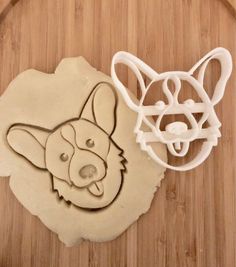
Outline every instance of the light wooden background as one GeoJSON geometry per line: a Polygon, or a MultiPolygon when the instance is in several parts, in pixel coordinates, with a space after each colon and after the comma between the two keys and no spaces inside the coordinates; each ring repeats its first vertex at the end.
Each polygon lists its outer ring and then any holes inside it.
{"type": "MultiPolygon", "coordinates": [[[[235,176],[236,154],[236,69],[234,69],[223,100],[217,107],[218,114],[223,123],[221,139],[219,145],[204,164],[193,171],[182,173],[168,171],[161,187],[156,194],[148,213],[144,215],[116,240],[102,244],[86,242],[75,248],[67,248],[59,242],[57,236],[48,230],[39,220],[22,207],[9,189],[8,178],[0,178],[0,267],[36,267],[85,267],[89,266],[108,267],[144,267],[236,267],[236,185],[235,176]]],[[[223,46],[230,50],[235,63],[236,49],[236,21],[231,11],[219,0],[19,0],[0,21],[0,91],[4,91],[8,84],[18,73],[29,68],[34,68],[46,72],[52,72],[62,58],[83,55],[95,67],[108,74],[112,55],[118,50],[127,50],[137,55],[160,72],[168,70],[187,70],[202,56],[212,48],[223,46]]],[[[129,86],[134,87],[136,81],[124,72],[122,77],[128,81],[129,86]]],[[[213,72],[207,79],[209,86],[216,77],[213,72]]]]}

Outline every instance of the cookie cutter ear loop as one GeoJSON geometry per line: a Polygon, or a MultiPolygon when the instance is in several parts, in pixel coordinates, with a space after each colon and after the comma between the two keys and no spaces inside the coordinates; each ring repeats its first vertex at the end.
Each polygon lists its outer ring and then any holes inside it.
{"type": "MultiPolygon", "coordinates": [[[[197,63],[193,67],[189,72],[177,71],[173,71],[159,74],[142,61],[129,53],[121,51],[115,54],[112,60],[111,71],[111,75],[116,88],[120,92],[129,108],[138,113],[137,123],[133,132],[137,135],[136,142],[140,144],[141,149],[147,152],[150,157],[159,164],[167,168],[178,171],[184,171],[192,169],[201,164],[209,155],[213,147],[217,145],[217,140],[220,135],[219,127],[221,125],[214,111],[214,105],[219,102],[223,96],[227,80],[230,76],[232,69],[232,60],[229,51],[223,48],[216,48],[210,52],[197,63]],[[185,114],[186,109],[185,104],[179,103],[176,96],[175,101],[170,101],[162,107],[165,111],[161,111],[158,106],[143,106],[143,100],[150,86],[154,81],[174,79],[177,83],[184,79],[192,85],[202,100],[202,103],[195,103],[194,107],[188,109],[191,111],[185,114]],[[185,150],[177,154],[173,149],[173,141],[166,138],[167,131],[161,131],[155,127],[152,123],[147,120],[146,116],[162,116],[166,114],[184,114],[189,118],[193,119],[193,113],[203,113],[210,125],[208,129],[202,129],[203,121],[198,122],[199,129],[187,129],[188,133],[195,131],[191,138],[185,139],[181,135],[179,139],[186,140],[182,143],[185,150]],[[185,156],[188,150],[188,146],[190,142],[198,139],[205,139],[199,152],[193,160],[181,166],[173,166],[165,162],[159,158],[148,143],[155,142],[161,142],[167,145],[169,151],[172,155],[180,157],[185,156]],[[126,88],[116,75],[115,65],[119,63],[125,64],[133,71],[137,78],[141,89],[142,94],[141,99],[138,105],[132,101],[127,92],[126,88]],[[219,80],[216,85],[215,91],[211,101],[203,87],[203,80],[207,65],[213,59],[219,60],[221,67],[221,75],[219,80]],[[148,125],[152,132],[144,132],[140,129],[142,122],[148,125]],[[151,81],[147,87],[145,84],[141,72],[143,72],[151,81]],[[191,75],[199,68],[198,80],[191,75]]],[[[175,122],[176,125],[180,126],[180,122],[175,122]]],[[[178,148],[179,142],[176,142],[178,148]]]]}
{"type": "Polygon", "coordinates": [[[151,78],[151,80],[155,80],[158,78],[158,74],[147,65],[138,58],[127,52],[121,51],[116,53],[113,57],[111,67],[111,76],[116,87],[122,95],[126,103],[129,107],[131,109],[137,112],[141,111],[140,110],[140,105],[135,104],[128,95],[126,87],[123,84],[119,79],[116,73],[115,69],[115,65],[119,63],[125,64],[126,65],[133,71],[136,76],[140,86],[142,96],[141,98],[145,97],[147,90],[146,86],[141,73],[142,72],[147,76],[151,78]]]}

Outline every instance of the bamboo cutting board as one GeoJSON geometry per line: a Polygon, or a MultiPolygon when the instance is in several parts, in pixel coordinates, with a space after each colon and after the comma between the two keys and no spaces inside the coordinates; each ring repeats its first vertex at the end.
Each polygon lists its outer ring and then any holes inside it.
{"type": "MultiPolygon", "coordinates": [[[[79,247],[67,248],[58,240],[57,236],[48,230],[40,221],[21,206],[10,190],[8,177],[0,180],[0,267],[30,267],[52,267],[96,266],[107,267],[119,266],[138,267],[144,266],[153,267],[232,267],[236,266],[236,183],[235,176],[236,154],[236,73],[234,69],[226,90],[225,96],[216,109],[222,124],[222,137],[217,147],[204,164],[192,171],[181,173],[167,171],[165,178],[155,195],[150,210],[117,239],[111,242],[101,243],[84,242],[79,247]]],[[[202,56],[215,47],[222,46],[230,50],[235,63],[236,49],[236,19],[221,0],[128,0],[19,0],[0,21],[0,91],[4,91],[11,80],[19,73],[29,68],[34,68],[44,72],[52,72],[62,58],[82,55],[97,69],[109,74],[112,55],[119,50],[125,50],[134,53],[159,72],[170,70],[188,70],[202,56]]],[[[128,72],[122,72],[123,77],[135,93],[136,82],[128,72]]],[[[206,81],[210,91],[217,76],[217,71],[213,68],[206,81]]]]}

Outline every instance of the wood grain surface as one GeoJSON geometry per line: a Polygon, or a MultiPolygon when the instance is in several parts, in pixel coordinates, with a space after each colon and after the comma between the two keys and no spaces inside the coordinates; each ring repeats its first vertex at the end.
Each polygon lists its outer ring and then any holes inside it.
{"type": "Polygon", "coordinates": [[[236,8],[236,0],[223,0],[229,3],[235,10],[236,8]]]}
{"type": "Polygon", "coordinates": [[[236,18],[236,0],[222,0],[222,1],[234,17],[236,18]]]}
{"type": "MultiPolygon", "coordinates": [[[[235,179],[236,151],[236,70],[234,69],[224,97],[217,107],[217,113],[222,123],[222,138],[206,162],[195,170],[183,173],[167,171],[166,176],[152,203],[150,210],[117,239],[111,242],[99,243],[84,242],[79,247],[67,248],[60,242],[55,234],[51,232],[35,217],[30,214],[16,199],[10,190],[8,178],[0,178],[0,267],[37,267],[85,267],[89,266],[108,267],[142,267],[236,267],[236,183],[235,179]]],[[[109,74],[112,55],[119,50],[125,50],[136,54],[159,72],[170,70],[188,70],[202,56],[210,50],[220,45],[230,50],[235,63],[236,49],[236,21],[225,5],[218,0],[57,0],[19,0],[0,23],[0,91],[4,91],[11,80],[19,73],[29,68],[34,68],[46,72],[52,72],[62,58],[82,55],[97,69],[109,74]]],[[[213,92],[213,86],[217,78],[217,70],[213,67],[206,77],[209,92],[213,92]]],[[[136,93],[136,81],[130,73],[123,71],[121,76],[136,93]]]]}
{"type": "Polygon", "coordinates": [[[10,10],[16,3],[16,2],[20,0],[1,0],[0,3],[0,22],[1,22],[10,10]]]}

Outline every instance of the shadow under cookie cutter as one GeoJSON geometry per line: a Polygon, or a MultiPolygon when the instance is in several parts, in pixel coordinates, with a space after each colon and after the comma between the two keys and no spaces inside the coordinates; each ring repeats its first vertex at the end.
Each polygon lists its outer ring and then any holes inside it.
{"type": "Polygon", "coordinates": [[[220,130],[221,124],[215,112],[214,107],[221,99],[224,94],[226,84],[232,72],[232,59],[228,50],[219,47],[213,50],[206,55],[187,72],[181,71],[170,71],[159,74],[138,58],[127,52],[119,51],[113,57],[111,67],[111,76],[115,86],[121,94],[129,108],[138,113],[134,132],[137,136],[135,141],[140,144],[141,149],[147,152],[150,157],[159,164],[167,168],[178,171],[186,171],[194,168],[201,164],[209,155],[213,147],[218,144],[218,139],[221,135],[220,130]],[[190,143],[198,139],[205,139],[199,152],[193,160],[183,165],[177,166],[173,166],[165,162],[156,154],[152,148],[151,143],[156,142],[161,142],[167,145],[169,153],[177,157],[183,157],[187,155],[190,143]],[[124,85],[117,76],[115,69],[115,65],[119,63],[127,65],[134,73],[138,81],[141,91],[141,98],[138,104],[132,101],[124,85]],[[204,76],[208,63],[213,59],[219,61],[221,68],[221,74],[214,91],[212,98],[210,99],[204,88],[204,76]],[[146,95],[152,84],[159,81],[163,81],[162,86],[162,90],[169,102],[158,101],[153,105],[144,105],[143,103],[146,95]],[[181,81],[187,81],[193,88],[203,102],[195,103],[193,99],[188,99],[183,103],[179,103],[178,98],[181,87],[181,81]],[[167,124],[163,132],[160,128],[160,124],[164,115],[175,115],[180,114],[185,115],[191,126],[190,130],[185,122],[177,121],[167,124]],[[148,120],[147,116],[158,116],[154,125],[148,120]],[[145,133],[141,128],[142,123],[146,124],[151,130],[145,133]],[[146,86],[141,72],[152,81],[146,86]],[[201,119],[197,122],[193,114],[196,113],[202,113],[201,119]],[[170,79],[174,85],[174,91],[173,95],[168,85],[170,79]],[[208,121],[209,126],[204,129],[203,124],[208,121]],[[198,70],[198,76],[194,79],[193,74],[198,70]]]}

